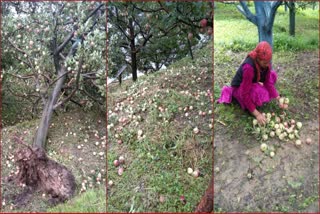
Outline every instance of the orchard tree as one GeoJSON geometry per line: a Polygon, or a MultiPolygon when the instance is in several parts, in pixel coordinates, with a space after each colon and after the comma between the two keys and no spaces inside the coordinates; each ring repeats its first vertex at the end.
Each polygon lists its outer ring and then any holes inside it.
{"type": "Polygon", "coordinates": [[[191,46],[197,44],[200,38],[199,33],[200,29],[207,30],[210,35],[212,34],[212,10],[213,4],[209,3],[195,2],[134,2],[136,3],[128,2],[124,3],[120,2],[112,2],[108,4],[108,33],[109,55],[108,68],[110,76],[115,76],[123,64],[128,64],[131,70],[133,80],[137,81],[137,70],[145,71],[155,71],[177,59],[184,57],[190,52],[192,57],[191,46]],[[200,20],[207,18],[203,23],[203,27],[199,25],[200,20]]]}
{"type": "Polygon", "coordinates": [[[295,16],[296,12],[298,9],[302,9],[303,10],[307,8],[307,6],[311,6],[313,9],[313,11],[319,2],[315,1],[311,2],[299,2],[289,1],[285,1],[285,5],[286,9],[288,6],[289,10],[289,33],[291,36],[295,36],[295,16]]]}
{"type": "MultiPolygon", "coordinates": [[[[5,96],[19,96],[32,102],[35,109],[42,108],[42,116],[33,142],[34,146],[45,148],[45,144],[52,115],[54,111],[71,101],[80,106],[84,106],[94,102],[104,104],[106,89],[105,68],[106,62],[106,17],[105,13],[106,7],[105,3],[95,2],[8,2],[2,4],[2,12],[4,8],[7,13],[2,16],[2,73],[4,90],[9,89],[5,96]]],[[[24,112],[24,114],[31,114],[31,112],[24,112]]]]}
{"type": "Polygon", "coordinates": [[[273,48],[273,26],[276,13],[277,9],[281,5],[282,1],[254,1],[255,9],[255,15],[250,11],[247,5],[244,1],[240,1],[241,6],[237,5],[238,10],[251,22],[255,25],[256,25],[258,29],[259,41],[267,41],[273,48]]]}
{"type": "Polygon", "coordinates": [[[295,36],[295,16],[296,10],[295,3],[292,1],[288,2],[286,2],[286,4],[289,8],[289,33],[291,36],[295,36]]]}

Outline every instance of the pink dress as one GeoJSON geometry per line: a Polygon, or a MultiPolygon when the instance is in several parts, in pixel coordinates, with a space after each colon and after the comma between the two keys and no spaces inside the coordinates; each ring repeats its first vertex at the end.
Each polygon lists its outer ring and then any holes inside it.
{"type": "Polygon", "coordinates": [[[239,103],[242,109],[246,109],[252,112],[255,110],[256,106],[261,106],[265,103],[269,102],[273,99],[277,97],[279,94],[275,88],[275,84],[277,80],[277,73],[271,70],[271,71],[267,73],[266,78],[262,85],[259,83],[253,83],[252,81],[254,77],[254,70],[252,66],[248,64],[243,64],[243,70],[242,81],[239,87],[225,86],[222,89],[220,97],[217,101],[219,103],[231,103],[234,97],[239,103]]]}

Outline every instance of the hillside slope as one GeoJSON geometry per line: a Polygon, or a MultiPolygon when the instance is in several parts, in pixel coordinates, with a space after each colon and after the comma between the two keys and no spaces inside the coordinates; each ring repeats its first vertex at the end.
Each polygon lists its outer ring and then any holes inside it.
{"type": "Polygon", "coordinates": [[[212,44],[196,52],[194,61],[187,57],[173,64],[165,70],[141,77],[134,84],[130,79],[121,86],[109,86],[107,98],[108,116],[108,137],[107,154],[108,166],[107,177],[108,181],[112,180],[113,184],[108,186],[107,195],[107,209],[110,213],[114,211],[131,212],[193,212],[196,206],[207,187],[212,173],[212,90],[212,44]],[[195,177],[186,172],[189,167],[194,170],[199,169],[200,177],[195,177]],[[121,155],[125,162],[116,168],[113,161],[118,160],[121,155]],[[119,167],[123,169],[123,175],[118,175],[119,167]]]}

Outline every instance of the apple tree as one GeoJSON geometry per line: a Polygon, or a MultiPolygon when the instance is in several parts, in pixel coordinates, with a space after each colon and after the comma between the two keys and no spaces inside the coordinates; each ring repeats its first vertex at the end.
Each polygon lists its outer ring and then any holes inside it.
{"type": "Polygon", "coordinates": [[[2,17],[2,74],[3,90],[7,90],[4,96],[17,96],[32,102],[34,112],[24,112],[24,114],[36,114],[35,108],[42,110],[40,122],[34,140],[33,144],[44,148],[53,112],[69,102],[73,102],[82,107],[94,102],[103,105],[105,99],[106,81],[105,77],[106,63],[106,4],[99,2],[7,2],[2,4],[2,10],[7,12],[2,17]]]}
{"type": "Polygon", "coordinates": [[[199,34],[205,31],[210,35],[212,34],[212,14],[213,4],[206,2],[113,2],[109,2],[108,7],[108,39],[109,43],[108,52],[109,57],[108,64],[108,76],[115,76],[122,65],[127,64],[132,75],[134,81],[137,80],[137,71],[139,70],[143,72],[159,70],[162,66],[166,66],[176,60],[185,56],[189,53],[192,55],[191,47],[199,43],[201,38],[199,34]],[[202,25],[199,24],[202,19],[202,25]]]}

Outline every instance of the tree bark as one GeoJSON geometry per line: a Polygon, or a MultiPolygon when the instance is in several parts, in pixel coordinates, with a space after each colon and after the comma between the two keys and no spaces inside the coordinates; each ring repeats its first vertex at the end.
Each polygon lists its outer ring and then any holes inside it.
{"type": "Polygon", "coordinates": [[[191,45],[191,43],[189,39],[188,40],[188,44],[189,50],[191,57],[192,61],[194,59],[192,50],[191,45]]]}
{"type": "Polygon", "coordinates": [[[134,29],[133,22],[132,18],[129,19],[129,23],[130,41],[131,59],[131,63],[132,75],[133,81],[136,81],[137,79],[137,56],[136,51],[135,40],[134,29]]]}
{"type": "Polygon", "coordinates": [[[53,107],[57,100],[60,93],[62,87],[66,78],[64,66],[59,71],[59,76],[62,76],[57,82],[50,96],[49,96],[46,104],[42,114],[41,120],[34,139],[34,145],[43,148],[45,148],[45,144],[47,137],[50,124],[49,125],[54,109],[53,107]]]}
{"type": "Polygon", "coordinates": [[[289,8],[289,15],[290,13],[289,20],[289,33],[291,36],[295,36],[295,3],[293,2],[289,2],[290,7],[289,8]]]}
{"type": "MultiPolygon", "coordinates": [[[[258,30],[259,40],[259,42],[263,41],[267,41],[273,48],[273,41],[272,30],[272,26],[267,26],[267,22],[268,16],[267,18],[264,12],[264,7],[263,2],[255,2],[256,17],[258,30]]],[[[270,17],[269,18],[270,20],[270,17]]]]}
{"type": "Polygon", "coordinates": [[[122,81],[122,73],[121,73],[118,78],[119,78],[119,83],[121,87],[122,81]]]}
{"type": "Polygon", "coordinates": [[[282,1],[271,2],[263,1],[255,1],[254,3],[255,5],[256,15],[252,14],[248,7],[244,2],[245,1],[240,1],[240,3],[242,7],[238,6],[237,7],[240,12],[250,21],[257,26],[258,30],[259,40],[259,42],[263,41],[267,41],[273,48],[273,37],[272,32],[274,20],[277,8],[281,5],[282,1]]]}

